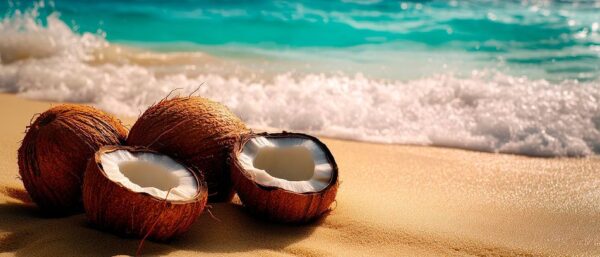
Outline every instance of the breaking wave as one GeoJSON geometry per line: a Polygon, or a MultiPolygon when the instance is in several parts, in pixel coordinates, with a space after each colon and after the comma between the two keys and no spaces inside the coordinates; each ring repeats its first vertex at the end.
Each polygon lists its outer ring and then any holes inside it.
{"type": "Polygon", "coordinates": [[[240,64],[198,52],[154,52],[110,43],[101,36],[87,33],[79,34],[74,32],[56,15],[49,15],[42,26],[33,14],[16,14],[0,22],[0,90],[33,99],[90,103],[106,110],[124,115],[136,116],[147,107],[176,89],[175,94],[197,94],[224,103],[252,127],[271,127],[288,130],[309,132],[324,136],[373,142],[445,146],[483,151],[543,156],[584,156],[600,153],[600,83],[596,81],[579,82],[570,80],[555,82],[513,76],[492,70],[474,70],[470,75],[440,74],[405,81],[376,79],[360,74],[279,72],[271,74],[262,74],[240,64]]]}

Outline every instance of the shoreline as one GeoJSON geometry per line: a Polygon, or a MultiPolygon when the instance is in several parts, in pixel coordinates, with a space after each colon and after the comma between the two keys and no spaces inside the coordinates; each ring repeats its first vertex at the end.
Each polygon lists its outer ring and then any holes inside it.
{"type": "MultiPolygon", "coordinates": [[[[366,255],[453,256],[554,256],[571,255],[592,256],[600,254],[600,194],[598,190],[600,159],[596,156],[581,158],[540,158],[426,146],[390,145],[325,138],[324,141],[332,151],[339,165],[341,183],[334,211],[322,220],[307,226],[285,226],[260,221],[248,215],[239,204],[215,204],[212,213],[222,221],[220,223],[204,213],[186,235],[168,244],[147,242],[144,254],[186,256],[194,253],[219,256],[226,254],[279,256],[294,255],[308,256],[321,255],[362,256],[366,255]]],[[[89,228],[82,214],[59,219],[41,218],[34,207],[19,200],[24,189],[18,177],[16,150],[32,115],[43,111],[54,103],[29,100],[8,94],[0,94],[0,114],[6,120],[0,139],[0,218],[0,251],[10,256],[77,255],[107,256],[134,253],[138,242],[89,228]]],[[[124,124],[131,125],[135,118],[121,118],[124,124]]]]}

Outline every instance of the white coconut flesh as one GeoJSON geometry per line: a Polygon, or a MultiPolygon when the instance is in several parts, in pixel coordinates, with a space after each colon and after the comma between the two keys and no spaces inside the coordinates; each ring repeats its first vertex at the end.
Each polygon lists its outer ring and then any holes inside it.
{"type": "Polygon", "coordinates": [[[172,201],[181,201],[193,199],[196,195],[198,191],[198,183],[192,173],[182,165],[178,163],[168,156],[152,153],[144,152],[132,152],[125,150],[117,150],[106,153],[101,156],[101,163],[106,176],[111,180],[118,183],[134,192],[142,193],[146,193],[161,199],[166,199],[172,201]]]}
{"type": "Polygon", "coordinates": [[[308,138],[294,137],[266,137],[260,136],[249,140],[244,146],[240,154],[239,159],[242,168],[248,173],[255,183],[265,186],[279,188],[298,193],[303,193],[318,192],[326,188],[329,184],[333,175],[333,168],[329,161],[325,152],[320,146],[308,138]]]}

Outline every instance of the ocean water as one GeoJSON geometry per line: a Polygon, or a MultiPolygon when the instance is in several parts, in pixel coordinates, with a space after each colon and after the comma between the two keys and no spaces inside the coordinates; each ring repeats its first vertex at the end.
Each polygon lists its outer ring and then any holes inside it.
{"type": "Polygon", "coordinates": [[[64,0],[51,2],[12,1],[0,2],[0,90],[35,99],[90,103],[111,112],[127,115],[138,115],[148,106],[168,95],[201,95],[224,103],[251,126],[277,128],[333,137],[374,142],[445,146],[475,150],[541,156],[586,156],[600,153],[600,1],[385,1],[381,0],[301,1],[214,1],[188,0],[178,1],[134,0],[86,1],[64,0]]]}

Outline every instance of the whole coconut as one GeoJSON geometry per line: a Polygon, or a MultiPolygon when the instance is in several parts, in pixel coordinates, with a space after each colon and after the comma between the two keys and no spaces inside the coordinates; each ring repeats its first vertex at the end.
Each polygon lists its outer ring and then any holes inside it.
{"type": "Polygon", "coordinates": [[[18,158],[19,172],[25,187],[34,202],[46,212],[57,213],[65,213],[81,207],[81,188],[83,180],[83,176],[88,161],[101,146],[125,143],[127,131],[118,119],[106,113],[89,106],[72,104],[65,104],[54,107],[39,115],[29,127],[18,151],[18,158]]]}
{"type": "Polygon", "coordinates": [[[230,201],[234,193],[229,173],[230,167],[228,159],[241,134],[250,132],[243,122],[224,105],[201,97],[179,97],[177,98],[163,100],[147,109],[132,127],[126,143],[131,146],[143,146],[173,156],[192,168],[193,170],[202,172],[208,185],[209,202],[230,201]]]}

